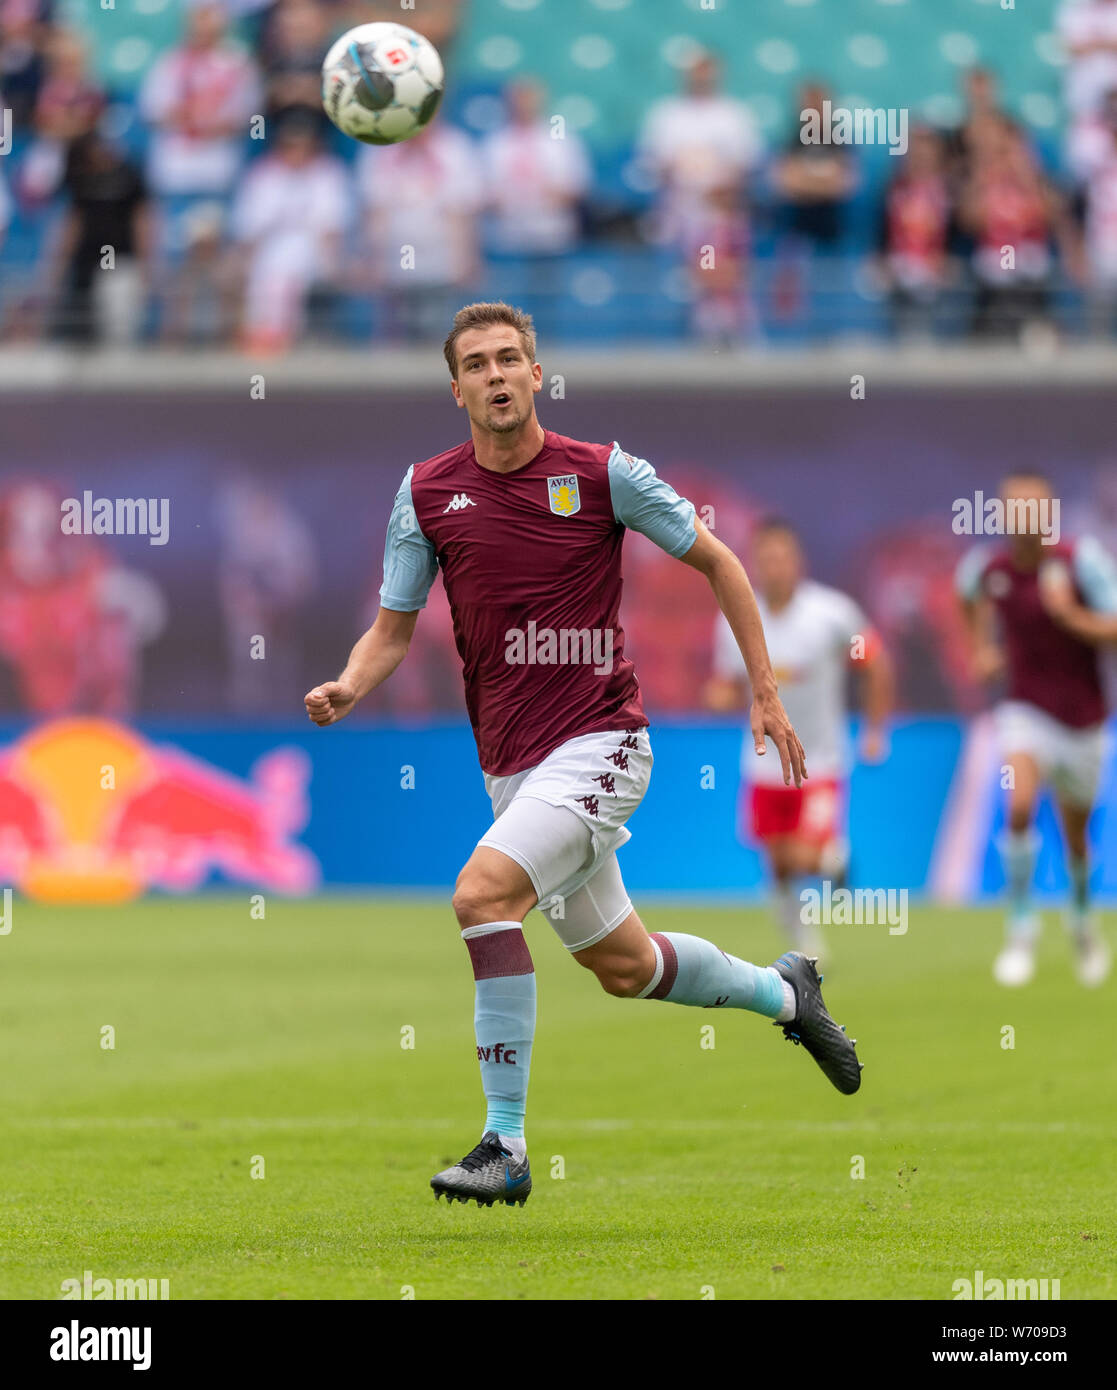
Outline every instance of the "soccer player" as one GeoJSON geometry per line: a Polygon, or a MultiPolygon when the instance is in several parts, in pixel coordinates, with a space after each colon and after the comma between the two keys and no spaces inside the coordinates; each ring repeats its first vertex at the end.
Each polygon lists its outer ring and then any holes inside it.
{"type": "Polygon", "coordinates": [[[1021,986],[1033,979],[1040,920],[1032,903],[1032,884],[1039,841],[1033,825],[1040,788],[1049,783],[1055,791],[1067,846],[1072,899],[1066,921],[1074,948],[1077,978],[1086,986],[1100,985],[1110,970],[1110,953],[1090,911],[1087,830],[1103,760],[1105,708],[1098,647],[1117,641],[1117,571],[1109,554],[1092,538],[1063,543],[1050,524],[1052,497],[1049,483],[1041,476],[1025,473],[1007,476],[1001,487],[1008,535],[998,547],[979,546],[968,552],[957,569],[956,582],[970,631],[975,674],[985,681],[1006,673],[1007,695],[995,710],[1003,762],[1009,773],[1007,825],[999,843],[1006,878],[1009,904],[1005,945],[994,963],[994,978],[1004,986],[1021,986]],[[1045,544],[1043,519],[1046,515],[1048,538],[1058,543],[1045,544]]]}
{"type": "Polygon", "coordinates": [[[521,927],[528,911],[538,904],[570,953],[614,996],[748,1010],[769,1018],[813,1057],[837,1090],[851,1095],[861,1084],[855,1048],[826,1011],[814,965],[805,955],[789,952],[767,969],[745,962],[690,934],[647,933],[623,886],[615,851],[631,837],[625,825],[647,790],[652,763],[647,719],[619,620],[622,540],[634,528],[706,577],[743,650],[754,693],[750,722],[758,755],[771,737],[786,781],[806,777],[803,750],[779,699],[752,590],[739,560],[696,519],[694,507],[658,478],[652,466],[613,443],[583,443],[542,428],[532,399],[543,387],[531,317],[500,303],[469,305],[458,312],[444,347],[454,401],[468,414],[471,439],[409,469],[397,494],[388,529],[380,612],[338,679],[312,689],[304,699],[312,722],[329,726],[389,676],[404,658],[419,613],[440,568],[452,612],[469,713],[495,819],[459,874],[452,903],[475,975],[475,1034],[487,1112],[481,1140],[461,1161],[431,1179],[436,1198],[523,1204],[532,1186],[523,1125],[536,1012],[534,965],[521,927]]]}
{"type": "MultiPolygon", "coordinates": [[[[810,750],[812,775],[806,785],[787,786],[770,760],[756,762],[747,739],[742,752],[738,829],[742,842],[759,841],[766,853],[773,879],[777,917],[792,946],[817,957],[823,950],[815,928],[802,924],[797,882],[807,875],[842,881],[847,868],[848,848],[844,827],[844,808],[849,759],[845,690],[846,671],[852,667],[863,681],[864,730],[860,755],[869,763],[882,760],[886,746],[885,722],[893,705],[892,669],[879,638],[856,602],[844,593],[806,578],[803,551],[797,534],[787,521],[770,517],[753,531],[752,556],[757,602],[774,671],[788,715],[810,750]]],[[[717,711],[733,710],[747,703],[748,671],[725,615],[719,613],[715,636],[714,674],[706,689],[707,704],[717,711]]]]}

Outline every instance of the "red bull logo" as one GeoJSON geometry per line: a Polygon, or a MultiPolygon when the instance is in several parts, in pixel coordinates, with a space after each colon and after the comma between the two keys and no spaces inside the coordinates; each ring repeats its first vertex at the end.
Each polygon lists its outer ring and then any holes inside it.
{"type": "Polygon", "coordinates": [[[0,876],[32,898],[47,902],[104,903],[130,900],[153,887],[184,893],[200,888],[215,870],[230,880],[297,896],[314,890],[320,878],[319,864],[307,848],[293,841],[308,820],[309,758],[298,748],[279,748],[258,759],[246,782],[173,747],[154,744],[127,727],[99,719],[65,719],[42,725],[0,752],[0,876]]]}

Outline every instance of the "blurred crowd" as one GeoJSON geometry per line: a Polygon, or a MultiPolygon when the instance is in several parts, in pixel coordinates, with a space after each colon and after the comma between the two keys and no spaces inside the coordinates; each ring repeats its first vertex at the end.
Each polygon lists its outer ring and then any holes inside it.
{"type": "MultiPolygon", "coordinates": [[[[181,38],[149,67],[135,106],[142,138],[124,138],[116,103],[91,75],[82,38],[55,17],[53,0],[0,0],[0,98],[13,155],[0,161],[0,246],[15,213],[42,230],[36,264],[27,276],[0,289],[0,334],[10,339],[241,345],[255,352],[281,351],[305,335],[346,335],[345,305],[375,304],[376,337],[398,342],[440,339],[453,308],[514,261],[528,308],[559,298],[571,259],[599,247],[629,248],[674,264],[692,335],[713,344],[748,343],[774,321],[795,324],[816,313],[833,267],[848,261],[868,175],[862,147],[802,141],[803,117],[834,99],[822,81],[806,82],[793,94],[782,144],[764,141],[745,101],[728,90],[716,55],[695,50],[681,72],[680,92],[650,105],[630,157],[630,187],[644,194],[620,209],[603,196],[593,154],[571,124],[551,115],[543,83],[519,74],[502,91],[502,117],[478,137],[442,114],[420,135],[395,147],[364,147],[343,139],[327,124],[319,102],[321,59],[332,38],[353,23],[388,17],[413,23],[437,44],[453,76],[459,0],[424,0],[421,14],[366,0],[249,0],[184,8],[181,38]]],[[[892,333],[909,337],[961,334],[1009,339],[1052,330],[1056,292],[1070,285],[1084,304],[1083,328],[1099,338],[1117,333],[1117,0],[1064,0],[1056,19],[1065,54],[1065,138],[1054,160],[1001,104],[995,72],[975,68],[963,74],[963,117],[953,130],[912,125],[904,155],[877,160],[869,235],[861,231],[860,286],[887,306],[892,333]]]]}

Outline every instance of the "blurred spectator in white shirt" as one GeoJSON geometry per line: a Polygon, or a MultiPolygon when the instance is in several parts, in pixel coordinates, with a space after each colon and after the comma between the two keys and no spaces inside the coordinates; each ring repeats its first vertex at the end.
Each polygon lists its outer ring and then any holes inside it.
{"type": "Polygon", "coordinates": [[[646,115],[637,150],[659,185],[656,240],[678,246],[692,242],[696,223],[699,227],[711,209],[711,194],[723,199],[726,189],[742,185],[761,157],[761,143],[747,105],[720,92],[720,65],[713,54],[701,51],[686,69],[684,94],[659,100],[646,115]]]}
{"type": "Polygon", "coordinates": [[[544,89],[534,81],[520,79],[508,85],[505,94],[509,121],[483,139],[481,149],[486,194],[494,215],[491,227],[491,249],[501,254],[560,255],[575,248],[580,232],[578,205],[592,183],[592,169],[582,139],[564,124],[558,125],[544,113],[544,89]]]}
{"type": "Polygon", "coordinates": [[[342,244],[352,202],[345,164],[322,150],[316,119],[310,112],[290,113],[273,134],[274,150],[253,162],[244,178],[232,213],[233,235],[246,254],[243,333],[246,346],[255,351],[281,351],[289,346],[303,326],[308,295],[314,287],[325,285],[339,276],[342,244]]]}
{"type": "Polygon", "coordinates": [[[441,119],[408,140],[389,146],[364,148],[359,156],[357,170],[360,195],[367,211],[366,237],[370,255],[369,279],[373,287],[384,290],[390,336],[424,341],[445,336],[447,313],[462,289],[476,282],[479,275],[478,216],[483,199],[481,166],[469,137],[441,119]]]}
{"type": "Polygon", "coordinates": [[[1067,107],[1073,119],[1091,114],[1100,108],[1108,91],[1117,85],[1117,0],[1063,0],[1056,17],[1057,29],[1068,57],[1065,81],[1065,96],[1067,107]]]}
{"type": "Polygon", "coordinates": [[[251,117],[262,112],[263,95],[255,63],[245,50],[226,38],[226,12],[221,4],[202,3],[188,11],[185,41],[162,55],[148,72],[140,93],[141,116],[155,128],[150,144],[149,183],[156,194],[211,198],[229,194],[242,163],[251,117]]]}

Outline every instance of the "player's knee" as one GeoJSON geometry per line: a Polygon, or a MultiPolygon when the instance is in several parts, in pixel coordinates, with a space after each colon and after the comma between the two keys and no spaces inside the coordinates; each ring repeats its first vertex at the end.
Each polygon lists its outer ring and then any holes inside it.
{"type": "Polygon", "coordinates": [[[794,876],[815,875],[820,872],[821,864],[821,849],[817,844],[805,843],[798,843],[793,851],[791,856],[794,876]]]}
{"type": "Polygon", "coordinates": [[[615,997],[626,998],[637,997],[647,985],[654,970],[654,955],[649,951],[647,959],[627,954],[615,953],[596,959],[580,961],[586,968],[591,969],[605,992],[615,997]]]}
{"type": "Polygon", "coordinates": [[[471,870],[460,875],[452,897],[452,907],[461,928],[514,919],[514,906],[506,887],[493,877],[471,870]]]}
{"type": "Polygon", "coordinates": [[[624,998],[637,997],[647,982],[640,972],[626,963],[621,963],[615,966],[601,968],[595,971],[598,980],[605,992],[615,997],[624,998]]]}

